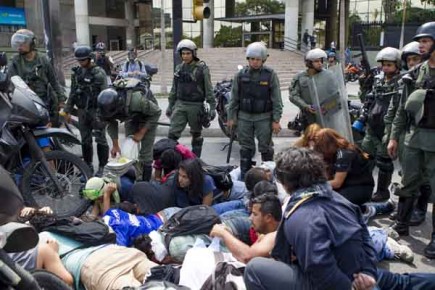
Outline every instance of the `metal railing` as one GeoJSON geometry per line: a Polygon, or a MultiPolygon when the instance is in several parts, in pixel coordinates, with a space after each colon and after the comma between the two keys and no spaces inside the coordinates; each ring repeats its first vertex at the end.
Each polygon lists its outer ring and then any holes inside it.
{"type": "Polygon", "coordinates": [[[291,51],[295,53],[303,56],[308,51],[308,47],[306,46],[302,43],[296,40],[289,37],[284,37],[284,49],[287,50],[291,51]]]}

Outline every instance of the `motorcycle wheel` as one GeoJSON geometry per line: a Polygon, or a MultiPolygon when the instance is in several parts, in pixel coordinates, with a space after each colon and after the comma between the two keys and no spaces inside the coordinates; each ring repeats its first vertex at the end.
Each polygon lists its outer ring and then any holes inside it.
{"type": "MultiPolygon", "coordinates": [[[[73,143],[68,141],[61,137],[54,137],[52,138],[55,150],[60,150],[68,152],[73,154],[79,157],[82,157],[82,148],[80,144],[73,143]]],[[[65,128],[79,140],[81,141],[81,137],[80,132],[78,128],[79,124],[77,120],[72,119],[70,123],[68,124],[63,123],[60,127],[65,128]]]]}
{"type": "Polygon", "coordinates": [[[55,171],[55,175],[63,190],[62,192],[58,192],[53,182],[44,168],[41,161],[37,160],[32,161],[24,170],[24,174],[20,183],[20,189],[26,205],[29,206],[41,207],[48,206],[53,210],[54,214],[61,217],[74,216],[79,216],[84,213],[91,203],[81,195],[81,191],[87,181],[92,175],[88,166],[78,157],[68,152],[56,150],[56,151],[45,152],[45,156],[50,165],[54,167],[55,171]]]}

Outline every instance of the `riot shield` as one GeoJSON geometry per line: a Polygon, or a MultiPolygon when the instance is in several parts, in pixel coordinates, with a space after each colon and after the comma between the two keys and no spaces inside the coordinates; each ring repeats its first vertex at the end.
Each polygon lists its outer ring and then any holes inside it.
{"type": "Polygon", "coordinates": [[[353,139],[347,101],[347,95],[343,75],[340,69],[335,70],[324,70],[311,77],[309,83],[309,89],[313,104],[316,111],[316,122],[325,128],[330,128],[335,130],[353,144],[353,139]]]}

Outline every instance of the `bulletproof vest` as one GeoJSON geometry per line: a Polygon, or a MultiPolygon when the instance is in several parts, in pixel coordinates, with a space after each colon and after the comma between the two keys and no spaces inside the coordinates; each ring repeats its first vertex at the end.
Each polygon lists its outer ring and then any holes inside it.
{"type": "Polygon", "coordinates": [[[240,106],[240,110],[247,113],[252,113],[256,114],[260,113],[264,113],[272,111],[271,86],[271,80],[272,72],[270,69],[263,67],[260,72],[259,80],[253,80],[247,68],[244,69],[239,75],[240,106]]]}
{"type": "Polygon", "coordinates": [[[390,102],[393,95],[398,93],[397,82],[389,84],[382,82],[378,82],[375,86],[372,92],[373,96],[373,101],[369,109],[367,122],[375,134],[378,138],[382,139],[384,132],[385,126],[384,121],[384,117],[387,113],[390,102]]]}
{"type": "Polygon", "coordinates": [[[110,76],[111,74],[110,64],[107,56],[103,56],[96,60],[96,65],[100,67],[105,71],[106,75],[110,76]]]}
{"type": "Polygon", "coordinates": [[[79,109],[91,109],[97,107],[97,99],[99,92],[99,87],[95,82],[96,78],[95,77],[98,71],[95,68],[98,66],[94,66],[88,69],[80,67],[73,68],[76,77],[77,85],[76,92],[73,92],[77,95],[78,99],[76,104],[79,109]]]}
{"type": "Polygon", "coordinates": [[[205,101],[204,90],[204,75],[203,71],[205,64],[203,63],[197,63],[191,72],[191,66],[187,64],[183,64],[178,72],[175,73],[176,91],[176,95],[178,100],[193,102],[197,102],[201,103],[205,101]]]}
{"type": "Polygon", "coordinates": [[[13,64],[18,74],[31,89],[43,100],[45,104],[49,105],[51,101],[48,91],[48,81],[46,73],[46,69],[40,56],[37,52],[36,59],[36,64],[29,71],[29,67],[25,65],[25,62],[23,58],[18,56],[13,60],[13,64]]]}
{"type": "Polygon", "coordinates": [[[424,101],[424,105],[423,116],[421,120],[418,125],[418,127],[429,129],[435,129],[435,76],[431,76],[429,67],[426,66],[422,73],[424,74],[421,80],[420,85],[422,89],[428,89],[424,101]]]}

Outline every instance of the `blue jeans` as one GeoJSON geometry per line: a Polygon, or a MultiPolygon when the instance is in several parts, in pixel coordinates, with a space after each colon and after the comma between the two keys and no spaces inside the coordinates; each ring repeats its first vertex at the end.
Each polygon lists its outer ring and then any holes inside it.
{"type": "MultiPolygon", "coordinates": [[[[289,265],[272,259],[264,258],[253,258],[247,265],[244,275],[244,279],[248,290],[287,289],[310,290],[315,288],[297,265],[289,265]]],[[[377,269],[377,286],[373,289],[390,290],[412,290],[435,289],[435,274],[427,273],[419,273],[399,274],[390,272],[382,269],[377,269]]]]}
{"type": "Polygon", "coordinates": [[[249,218],[249,217],[242,215],[240,216],[221,217],[221,219],[222,223],[226,225],[231,231],[234,236],[246,244],[250,245],[251,243],[249,232],[251,226],[251,222],[249,218]]]}
{"type": "Polygon", "coordinates": [[[232,201],[228,201],[212,205],[212,206],[216,211],[219,215],[220,215],[226,212],[245,208],[244,204],[242,200],[230,200],[232,201]]]}

